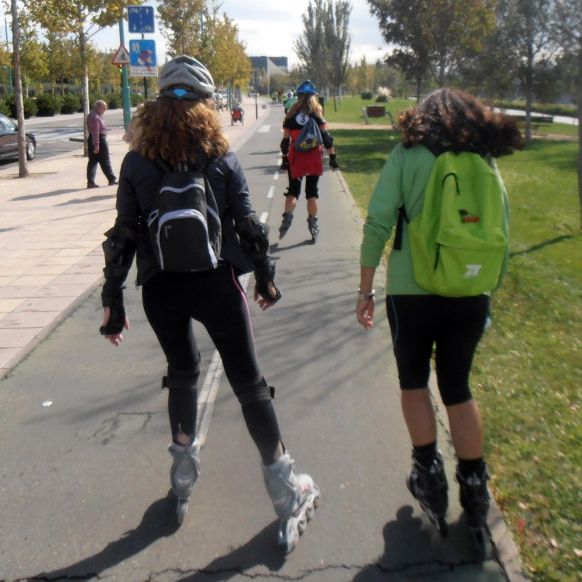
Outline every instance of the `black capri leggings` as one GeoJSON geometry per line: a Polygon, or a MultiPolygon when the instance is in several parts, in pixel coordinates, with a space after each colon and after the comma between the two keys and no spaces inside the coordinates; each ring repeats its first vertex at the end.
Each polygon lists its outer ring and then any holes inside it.
{"type": "Polygon", "coordinates": [[[450,298],[433,295],[387,295],[386,304],[401,390],[425,388],[429,385],[430,363],[433,345],[436,345],[436,372],[438,387],[443,403],[448,406],[464,403],[472,398],[469,385],[469,379],[474,353],[482,336],[489,311],[489,297],[485,295],[457,298],[450,298]]]}
{"type": "Polygon", "coordinates": [[[168,385],[170,392],[168,405],[171,428],[174,438],[180,430],[193,438],[196,424],[196,386],[198,378],[200,358],[190,320],[195,319],[204,325],[221,357],[226,375],[242,405],[243,413],[247,427],[260,452],[264,462],[268,464],[274,462],[274,454],[281,437],[268,386],[262,376],[257,361],[246,294],[240,284],[231,266],[224,265],[215,270],[184,274],[160,273],[143,285],[142,296],[144,310],[165,354],[168,364],[168,385]]]}

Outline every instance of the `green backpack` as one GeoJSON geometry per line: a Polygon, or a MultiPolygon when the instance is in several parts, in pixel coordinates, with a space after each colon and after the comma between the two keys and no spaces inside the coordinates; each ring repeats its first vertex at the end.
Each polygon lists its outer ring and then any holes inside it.
{"type": "Polygon", "coordinates": [[[400,247],[402,220],[407,222],[414,273],[417,284],[430,293],[448,297],[475,296],[495,289],[499,281],[508,246],[508,238],[503,228],[505,213],[503,186],[495,170],[478,154],[465,151],[460,152],[446,151],[437,157],[425,189],[422,211],[409,222],[404,207],[400,207],[400,212],[394,248],[400,247]]]}

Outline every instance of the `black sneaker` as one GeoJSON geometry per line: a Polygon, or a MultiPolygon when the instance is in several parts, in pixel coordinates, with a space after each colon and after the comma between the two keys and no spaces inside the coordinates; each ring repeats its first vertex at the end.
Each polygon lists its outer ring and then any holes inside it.
{"type": "Polygon", "coordinates": [[[87,189],[99,188],[99,185],[96,184],[92,182],[88,182],[87,187],[87,189]]]}
{"type": "Polygon", "coordinates": [[[115,178],[114,180],[110,180],[108,184],[110,186],[114,185],[118,185],[118,182],[115,178]]]}

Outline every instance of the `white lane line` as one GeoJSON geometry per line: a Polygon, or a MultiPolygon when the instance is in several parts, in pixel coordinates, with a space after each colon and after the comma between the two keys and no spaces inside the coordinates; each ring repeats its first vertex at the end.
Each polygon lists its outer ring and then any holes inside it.
{"type": "MultiPolygon", "coordinates": [[[[199,393],[197,407],[197,418],[196,437],[201,448],[204,445],[207,437],[213,412],[216,397],[224,369],[220,356],[217,350],[215,349],[201,389],[199,393]]],[[[245,294],[249,284],[251,273],[247,273],[239,278],[242,287],[245,292],[245,294]]],[[[260,221],[264,223],[268,220],[269,212],[263,212],[260,217],[260,221]]]]}
{"type": "Polygon", "coordinates": [[[274,180],[278,180],[280,176],[280,174],[278,170],[274,172],[273,178],[274,180]]]}
{"type": "Polygon", "coordinates": [[[257,131],[257,133],[266,133],[270,131],[271,125],[262,125],[257,131]]]}
{"type": "Polygon", "coordinates": [[[270,199],[274,197],[275,187],[276,186],[271,186],[267,194],[267,198],[270,199]]]}

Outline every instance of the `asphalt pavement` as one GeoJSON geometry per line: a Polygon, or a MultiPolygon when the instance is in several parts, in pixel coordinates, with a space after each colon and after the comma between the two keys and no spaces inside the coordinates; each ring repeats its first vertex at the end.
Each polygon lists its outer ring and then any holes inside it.
{"type": "MultiPolygon", "coordinates": [[[[0,391],[0,580],[110,580],[133,581],[304,580],[326,582],[390,580],[485,581],[522,580],[519,556],[497,507],[490,511],[491,546],[485,561],[475,560],[457,499],[452,448],[440,411],[439,432],[451,488],[449,538],[441,539],[405,488],[404,477],[409,466],[409,444],[400,411],[395,367],[391,356],[388,330],[379,305],[378,328],[367,334],[355,322],[354,310],[361,218],[342,175],[326,171],[321,181],[321,239],[311,246],[302,197],[291,230],[283,240],[271,239],[283,300],[266,314],[252,307],[255,341],[264,375],[276,388],[275,404],[285,441],[300,470],[311,473],[323,490],[322,505],[293,554],[284,558],[274,545],[277,523],[262,483],[257,454],[245,430],[237,402],[221,374],[220,361],[204,331],[195,326],[203,361],[199,429],[204,435],[201,478],[196,487],[186,521],[180,529],[175,526],[168,477],[166,394],[158,389],[165,362],[140,307],[139,290],[129,284],[125,303],[133,326],[121,348],[113,348],[98,335],[102,260],[101,242],[114,217],[115,187],[85,190],[85,159],[80,150],[29,164],[30,178],[17,179],[17,167],[0,167],[0,201],[3,223],[0,229],[0,353],[2,372],[0,391]]],[[[231,146],[237,152],[251,187],[254,208],[276,235],[287,177],[279,171],[282,107],[265,103],[257,108],[249,101],[244,125],[231,126],[228,113],[220,113],[231,146]]],[[[114,169],[119,167],[127,146],[115,128],[109,136],[114,169]]]]}

